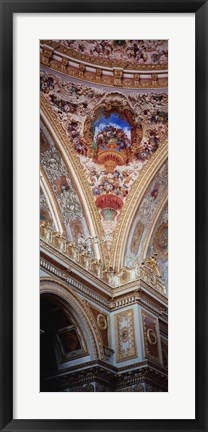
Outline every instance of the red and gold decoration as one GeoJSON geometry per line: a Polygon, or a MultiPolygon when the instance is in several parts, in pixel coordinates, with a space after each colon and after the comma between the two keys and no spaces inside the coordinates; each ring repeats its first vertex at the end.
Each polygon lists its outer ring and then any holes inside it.
{"type": "Polygon", "coordinates": [[[137,355],[134,324],[134,313],[133,308],[120,313],[116,314],[114,318],[115,326],[115,331],[116,345],[117,349],[116,352],[117,358],[117,362],[120,362],[136,357],[137,355]]]}
{"type": "Polygon", "coordinates": [[[145,357],[149,358],[155,361],[160,363],[162,362],[161,351],[160,340],[158,328],[158,323],[157,318],[156,318],[145,311],[141,309],[141,314],[143,333],[144,349],[145,353],[145,357]]]}
{"type": "Polygon", "coordinates": [[[130,107],[124,107],[121,102],[110,102],[107,104],[101,104],[97,109],[92,117],[86,119],[84,129],[84,143],[86,148],[87,156],[92,159],[95,164],[103,166],[103,174],[100,179],[96,192],[99,195],[96,199],[96,206],[101,210],[117,211],[121,209],[123,205],[123,199],[128,192],[125,186],[121,187],[120,182],[121,175],[117,168],[123,167],[128,165],[130,161],[134,158],[142,138],[142,126],[136,122],[134,115],[130,107]],[[106,122],[106,126],[96,134],[96,128],[100,121],[106,122]],[[118,127],[114,124],[108,124],[108,119],[112,119],[117,120],[118,127]],[[125,133],[124,127],[125,123],[130,136],[125,133]]]}
{"type": "Polygon", "coordinates": [[[167,274],[167,212],[163,210],[167,200],[168,180],[168,101],[167,80],[168,42],[161,40],[82,40],[48,41],[40,41],[40,166],[41,170],[40,219],[40,272],[42,357],[45,358],[41,375],[41,391],[146,392],[167,391],[168,348],[167,344],[168,304],[165,275],[167,274]]]}
{"type": "Polygon", "coordinates": [[[109,333],[108,320],[108,316],[104,313],[99,310],[90,304],[89,305],[89,306],[95,318],[99,329],[102,336],[103,341],[103,345],[107,347],[110,347],[109,333]]]}

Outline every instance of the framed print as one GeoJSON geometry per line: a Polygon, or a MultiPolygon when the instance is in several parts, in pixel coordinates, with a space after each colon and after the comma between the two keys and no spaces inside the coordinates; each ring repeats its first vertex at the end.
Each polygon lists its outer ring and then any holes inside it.
{"type": "Polygon", "coordinates": [[[207,1],[162,2],[73,2],[67,1],[11,2],[1,0],[2,57],[1,236],[1,275],[1,430],[49,430],[176,430],[206,431],[207,374],[206,355],[207,338],[206,317],[206,161],[207,33],[207,1]]]}

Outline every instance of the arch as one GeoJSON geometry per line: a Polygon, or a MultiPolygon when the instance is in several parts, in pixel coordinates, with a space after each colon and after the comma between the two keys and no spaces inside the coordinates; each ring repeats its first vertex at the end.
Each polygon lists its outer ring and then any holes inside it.
{"type": "Polygon", "coordinates": [[[125,204],[123,208],[116,228],[114,234],[114,239],[112,243],[111,254],[110,261],[111,259],[111,265],[116,271],[120,271],[123,265],[124,259],[124,255],[131,227],[136,214],[144,196],[147,190],[151,184],[156,175],[167,160],[168,152],[168,145],[167,140],[165,140],[144,167],[138,179],[133,186],[128,196],[125,204]]]}
{"type": "MultiPolygon", "coordinates": [[[[81,328],[79,323],[73,311],[69,305],[64,300],[53,293],[42,293],[40,299],[41,342],[44,339],[49,349],[49,351],[53,353],[52,358],[56,356],[56,364],[58,365],[65,362],[89,355],[88,346],[85,335],[81,328]]],[[[43,367],[45,358],[46,358],[50,366],[50,357],[45,349],[44,345],[42,344],[41,360],[43,361],[43,367]]]]}
{"type": "Polygon", "coordinates": [[[73,288],[66,284],[58,281],[51,278],[47,278],[43,277],[40,284],[40,294],[52,294],[56,296],[66,303],[76,317],[78,323],[84,335],[85,335],[89,351],[92,360],[97,359],[104,359],[104,353],[102,341],[99,332],[99,330],[95,324],[93,315],[90,310],[85,303],[73,290],[73,288]]]}
{"type": "MultiPolygon", "coordinates": [[[[62,128],[58,122],[54,113],[50,109],[50,107],[46,99],[41,94],[41,118],[45,126],[53,138],[55,145],[60,152],[78,194],[81,204],[82,204],[90,234],[93,237],[97,235],[102,238],[104,234],[97,209],[94,201],[90,187],[85,177],[80,163],[72,148],[68,144],[66,137],[62,128]],[[81,185],[78,189],[77,185],[81,185]]],[[[105,253],[102,242],[100,242],[94,245],[95,255],[97,259],[101,259],[105,263],[105,253]]]]}

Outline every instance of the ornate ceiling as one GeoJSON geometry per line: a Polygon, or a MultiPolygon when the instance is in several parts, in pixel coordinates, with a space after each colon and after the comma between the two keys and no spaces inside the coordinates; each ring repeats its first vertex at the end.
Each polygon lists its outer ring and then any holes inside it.
{"type": "Polygon", "coordinates": [[[163,274],[167,272],[167,242],[167,153],[168,131],[168,103],[167,82],[151,75],[143,80],[149,82],[142,87],[143,76],[137,82],[134,77],[125,78],[124,69],[142,71],[144,67],[156,70],[167,70],[167,41],[41,41],[41,74],[40,78],[41,102],[41,136],[40,140],[41,164],[41,220],[46,221],[59,233],[78,246],[90,236],[95,238],[93,242],[89,242],[88,252],[102,263],[105,268],[111,268],[118,272],[124,266],[131,268],[151,252],[160,254],[163,274]],[[96,75],[101,78],[93,80],[86,76],[86,69],[77,76],[72,69],[81,70],[69,65],[71,61],[84,61],[99,66],[112,68],[117,67],[123,68],[122,76],[115,82],[115,77],[108,82],[102,83],[104,75],[96,75]],[[126,85],[125,79],[131,79],[131,85],[126,85]],[[66,56],[58,58],[56,53],[66,56]]]}
{"type": "MultiPolygon", "coordinates": [[[[49,43],[56,50],[69,55],[76,59],[84,60],[90,63],[100,65],[104,65],[109,67],[116,66],[128,69],[139,69],[143,65],[154,66],[158,69],[167,69],[168,65],[168,42],[164,40],[90,40],[55,40],[49,43]]],[[[49,41],[45,41],[46,44],[49,41]]]]}
{"type": "Polygon", "coordinates": [[[160,40],[86,40],[42,40],[40,44],[41,63],[67,75],[83,79],[87,81],[110,86],[115,86],[127,88],[163,88],[167,87],[168,79],[168,42],[160,40]]]}

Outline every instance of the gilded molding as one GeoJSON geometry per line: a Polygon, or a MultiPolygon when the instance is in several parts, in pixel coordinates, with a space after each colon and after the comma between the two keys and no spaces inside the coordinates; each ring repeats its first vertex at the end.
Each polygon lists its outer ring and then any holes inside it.
{"type": "Polygon", "coordinates": [[[71,275],[72,271],[66,268],[65,270],[60,270],[57,266],[41,256],[40,261],[40,263],[41,269],[49,273],[55,277],[59,280],[59,279],[63,280],[73,286],[74,289],[80,294],[92,300],[96,303],[101,304],[104,308],[108,309],[108,299],[106,299],[103,295],[102,297],[102,292],[101,290],[99,295],[97,291],[97,289],[92,285],[86,284],[86,281],[81,282],[76,280],[76,278],[71,275]]]}
{"type": "Polygon", "coordinates": [[[41,240],[40,243],[45,251],[50,251],[54,255],[60,257],[64,263],[70,263],[70,267],[76,269],[81,275],[85,273],[86,280],[94,280],[96,285],[97,285],[101,291],[101,287],[105,287],[107,291],[111,290],[115,294],[119,292],[125,292],[138,284],[140,280],[144,283],[147,282],[150,290],[153,290],[154,295],[162,295],[166,294],[165,287],[158,278],[160,271],[158,265],[156,265],[154,256],[150,259],[148,264],[143,262],[138,265],[136,269],[132,269],[133,273],[133,276],[132,280],[122,284],[120,278],[120,274],[113,274],[113,276],[107,272],[100,271],[99,263],[94,259],[88,257],[87,265],[82,261],[83,255],[72,243],[68,241],[58,233],[53,231],[52,227],[46,226],[45,222],[41,222],[40,232],[41,236],[41,240]],[[94,261],[97,265],[96,270],[95,267],[94,261]],[[153,279],[152,278],[152,274],[155,274],[153,279]],[[155,272],[157,266],[156,275],[155,272]],[[96,278],[93,278],[95,274],[96,278]]]}
{"type": "Polygon", "coordinates": [[[80,274],[88,279],[93,283],[94,281],[95,286],[99,286],[100,291],[105,293],[108,294],[112,294],[112,289],[110,285],[107,282],[103,281],[98,277],[92,273],[83,268],[80,264],[72,260],[52,245],[48,243],[42,239],[40,239],[40,245],[43,250],[47,253],[48,252],[56,257],[60,259],[65,263],[68,268],[74,270],[78,275],[80,274]]]}
{"type": "MultiPolygon", "coordinates": [[[[86,64],[78,63],[80,68],[73,67],[69,65],[67,66],[63,64],[63,57],[61,61],[50,59],[46,59],[44,55],[41,55],[41,64],[48,67],[51,69],[68,76],[81,80],[85,82],[98,84],[103,86],[107,86],[130,89],[167,89],[168,85],[168,80],[167,76],[163,77],[158,77],[158,74],[146,73],[152,77],[147,76],[147,78],[141,78],[139,73],[134,73],[134,77],[130,79],[125,77],[125,75],[119,78],[112,74],[112,76],[105,75],[105,69],[98,69],[94,72],[88,71],[86,69],[88,65],[86,64]]],[[[143,75],[144,75],[144,72],[139,72],[143,75]]],[[[164,73],[158,72],[160,75],[164,73]]],[[[167,75],[167,72],[164,74],[167,75]]]]}
{"type": "Polygon", "coordinates": [[[120,294],[119,292],[115,293],[115,289],[111,289],[111,293],[107,299],[103,297],[102,291],[98,294],[93,284],[93,279],[91,287],[86,286],[86,282],[82,283],[73,278],[73,273],[67,268],[64,270],[60,270],[51,258],[50,262],[41,256],[40,261],[40,265],[42,269],[56,277],[58,281],[61,279],[73,286],[76,292],[84,296],[88,299],[109,311],[112,311],[116,309],[120,309],[136,303],[143,305],[152,311],[152,312],[159,313],[167,308],[167,298],[160,293],[153,289],[143,281],[137,280],[133,287],[128,284],[124,293],[120,294]],[[157,295],[157,299],[153,297],[152,294],[157,295]],[[140,286],[142,281],[142,287],[140,286]]]}
{"type": "Polygon", "coordinates": [[[150,293],[148,293],[141,288],[136,288],[135,291],[121,295],[119,298],[115,298],[112,302],[111,310],[120,309],[136,303],[146,308],[152,312],[158,314],[160,314],[167,309],[167,306],[162,303],[158,298],[158,300],[152,297],[150,293]]]}

